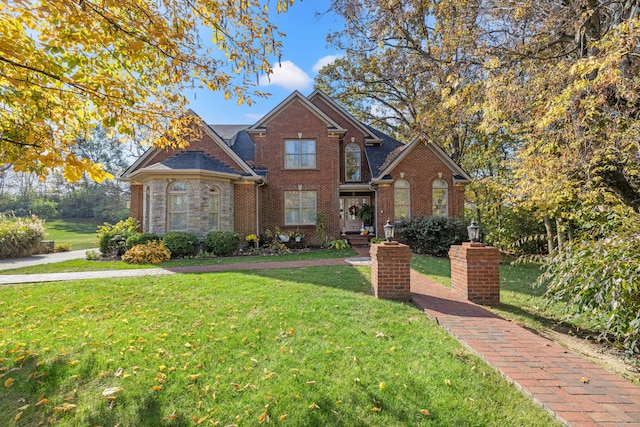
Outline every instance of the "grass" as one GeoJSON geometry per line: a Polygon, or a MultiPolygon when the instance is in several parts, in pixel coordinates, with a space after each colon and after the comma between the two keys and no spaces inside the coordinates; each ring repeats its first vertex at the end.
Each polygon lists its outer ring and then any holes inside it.
{"type": "Polygon", "coordinates": [[[351,257],[357,254],[352,248],[339,250],[331,249],[306,251],[274,256],[254,256],[224,257],[204,259],[184,259],[172,260],[159,264],[128,264],[122,261],[89,261],[84,259],[72,260],[56,263],[4,270],[0,270],[0,274],[36,274],[51,273],[97,271],[155,268],[166,268],[207,265],[226,265],[244,263],[249,264],[265,262],[286,262],[351,257]]]}
{"type": "Polygon", "coordinates": [[[73,250],[77,250],[88,249],[97,247],[97,239],[96,234],[97,226],[102,224],[93,220],[88,220],[81,219],[72,221],[60,220],[45,221],[46,239],[53,240],[56,244],[69,243],[73,250]]]}
{"type": "MultiPolygon", "coordinates": [[[[513,321],[522,326],[538,331],[546,329],[551,329],[561,323],[577,331],[585,331],[590,335],[596,325],[586,320],[578,320],[568,317],[564,312],[565,304],[558,302],[548,302],[543,295],[546,289],[533,286],[541,272],[539,265],[531,264],[500,264],[500,305],[487,308],[500,316],[513,321]]],[[[414,255],[410,266],[443,286],[451,287],[449,259],[418,255],[414,255]]]]}
{"type": "Polygon", "coordinates": [[[117,279],[0,287],[0,376],[0,425],[95,425],[185,426],[190,425],[255,425],[264,424],[317,426],[422,425],[445,426],[559,425],[555,420],[411,305],[377,299],[371,296],[368,267],[341,266],[117,279]]]}

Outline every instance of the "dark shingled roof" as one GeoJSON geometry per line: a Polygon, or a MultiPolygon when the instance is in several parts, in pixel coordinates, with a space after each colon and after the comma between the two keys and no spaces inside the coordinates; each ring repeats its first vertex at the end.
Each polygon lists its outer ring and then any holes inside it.
{"type": "Polygon", "coordinates": [[[157,165],[151,166],[149,169],[167,168],[175,170],[202,170],[234,174],[240,173],[216,159],[210,157],[199,151],[187,151],[166,160],[157,165]]]}
{"type": "Polygon", "coordinates": [[[387,135],[365,124],[362,124],[365,126],[375,135],[382,140],[382,144],[380,145],[365,146],[365,149],[371,172],[373,177],[378,177],[381,172],[395,159],[406,145],[387,135]]]}
{"type": "Polygon", "coordinates": [[[253,140],[247,131],[244,129],[239,132],[235,136],[233,145],[231,147],[234,152],[243,160],[248,163],[253,163],[255,160],[255,144],[253,140]]]}
{"type": "Polygon", "coordinates": [[[235,125],[224,124],[220,125],[215,125],[209,124],[208,126],[222,139],[224,140],[227,145],[232,146],[234,145],[234,140],[237,134],[242,131],[250,127],[252,125],[241,125],[243,124],[235,125]]]}
{"type": "MultiPolygon", "coordinates": [[[[362,125],[368,129],[378,138],[383,142],[380,144],[365,146],[365,153],[367,157],[370,169],[373,177],[378,177],[381,172],[396,158],[406,145],[387,135],[365,124],[362,125]]],[[[208,125],[239,157],[252,167],[255,160],[255,144],[252,138],[247,131],[250,125],[208,125]]]]}

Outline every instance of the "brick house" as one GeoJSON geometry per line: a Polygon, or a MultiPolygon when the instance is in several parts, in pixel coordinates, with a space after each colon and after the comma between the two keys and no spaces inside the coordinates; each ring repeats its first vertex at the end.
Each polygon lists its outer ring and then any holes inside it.
{"type": "Polygon", "coordinates": [[[464,187],[471,179],[439,146],[421,137],[404,144],[360,122],[323,92],[315,91],[307,97],[296,91],[254,125],[203,125],[200,137],[183,150],[149,149],[120,176],[131,184],[131,216],[140,219],[144,231],[162,234],[173,230],[190,231],[202,238],[211,230],[228,230],[237,232],[240,236],[278,229],[289,233],[302,232],[309,243],[314,244],[317,213],[327,215],[327,238],[335,239],[346,233],[360,233],[362,223],[353,213],[364,203],[374,207],[373,235],[383,235],[382,227],[388,218],[394,221],[401,217],[427,215],[460,216],[464,205],[464,187]]]}

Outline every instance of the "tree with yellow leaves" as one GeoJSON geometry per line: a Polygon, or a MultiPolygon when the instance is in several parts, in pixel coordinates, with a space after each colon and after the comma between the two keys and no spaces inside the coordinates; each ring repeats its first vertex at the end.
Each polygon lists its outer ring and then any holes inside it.
{"type": "MultiPolygon", "coordinates": [[[[269,58],[278,54],[281,45],[277,28],[269,22],[268,0],[15,0],[0,3],[0,162],[13,164],[15,171],[34,171],[44,178],[53,168],[62,168],[67,181],[76,181],[86,172],[92,180],[100,181],[112,177],[101,165],[75,155],[74,146],[89,138],[95,126],[100,125],[125,139],[137,138],[160,147],[183,145],[195,119],[185,111],[184,89],[204,87],[243,103],[267,95],[250,89],[259,74],[271,72],[269,58]]],[[[293,0],[277,0],[277,12],[284,12],[293,4],[293,0]]]]}

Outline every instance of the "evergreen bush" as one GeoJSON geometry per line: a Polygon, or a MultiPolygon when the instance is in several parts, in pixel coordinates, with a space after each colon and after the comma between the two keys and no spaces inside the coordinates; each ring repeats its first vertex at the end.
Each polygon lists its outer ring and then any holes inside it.
{"type": "Polygon", "coordinates": [[[399,242],[409,245],[413,251],[417,253],[438,256],[446,256],[451,246],[459,244],[466,239],[466,228],[462,219],[441,217],[421,216],[420,217],[409,219],[402,219],[396,222],[395,227],[395,233],[399,242]]]}
{"type": "Polygon", "coordinates": [[[230,255],[236,252],[239,246],[240,238],[237,234],[229,231],[215,231],[207,234],[204,243],[204,250],[213,254],[213,255],[220,256],[230,255]]]}
{"type": "Polygon", "coordinates": [[[172,257],[180,258],[193,256],[197,254],[200,241],[196,235],[190,232],[178,231],[167,232],[163,237],[163,241],[171,253],[172,257]]]}

